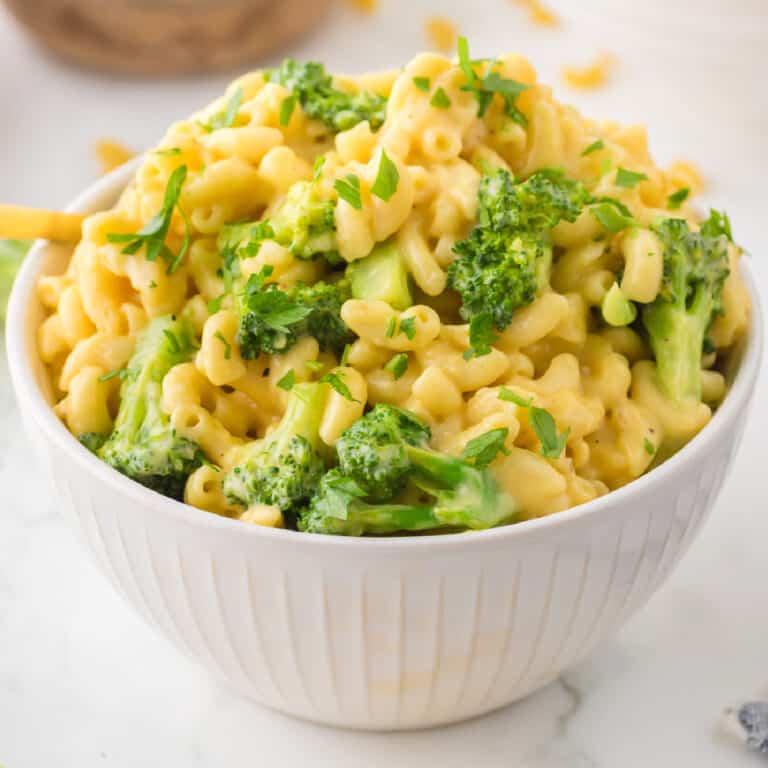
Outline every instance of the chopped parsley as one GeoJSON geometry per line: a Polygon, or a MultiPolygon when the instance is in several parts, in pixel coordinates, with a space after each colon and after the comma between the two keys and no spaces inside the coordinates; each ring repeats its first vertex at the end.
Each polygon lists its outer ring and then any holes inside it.
{"type": "Polygon", "coordinates": [[[290,369],[283,375],[277,383],[278,387],[286,391],[290,391],[293,387],[295,383],[295,373],[294,369],[290,369]]]}
{"type": "Polygon", "coordinates": [[[399,173],[396,166],[388,156],[383,148],[376,178],[370,192],[385,201],[389,201],[396,191],[399,180],[399,173]]]}
{"type": "Polygon", "coordinates": [[[632,216],[622,210],[623,206],[618,206],[613,202],[603,201],[598,204],[590,208],[590,212],[607,231],[614,232],[618,232],[629,227],[634,226],[635,222],[632,216]]]}
{"type": "Polygon", "coordinates": [[[307,360],[305,363],[305,367],[310,371],[314,373],[321,371],[325,366],[323,362],[316,360],[307,360]]]}
{"type": "Polygon", "coordinates": [[[295,95],[291,94],[284,99],[281,103],[279,113],[279,124],[286,127],[289,123],[295,108],[297,99],[295,95]]]}
{"type": "Polygon", "coordinates": [[[648,179],[646,174],[630,171],[622,167],[619,167],[616,172],[615,185],[622,188],[632,189],[640,182],[648,179]]]}
{"type": "Polygon", "coordinates": [[[399,353],[389,360],[384,367],[388,372],[392,373],[394,379],[397,380],[403,376],[407,370],[408,366],[408,355],[405,353],[399,353]]]}
{"type": "Polygon", "coordinates": [[[581,152],[581,156],[585,157],[593,153],[601,150],[605,148],[605,144],[602,139],[598,139],[588,146],[581,152]]]}
{"type": "Polygon", "coordinates": [[[238,87],[229,99],[226,109],[213,115],[206,124],[201,124],[204,129],[209,133],[219,129],[232,127],[233,126],[241,105],[244,94],[242,88],[238,87]]]}
{"type": "Polygon", "coordinates": [[[351,345],[350,344],[346,344],[343,349],[340,361],[340,366],[347,366],[351,345]]]}
{"type": "Polygon", "coordinates": [[[245,287],[244,298],[244,303],[248,310],[258,317],[260,321],[270,328],[279,332],[289,333],[289,326],[302,320],[313,311],[311,307],[297,303],[286,293],[276,288],[262,290],[266,279],[273,271],[272,266],[266,266],[258,273],[250,275],[245,287]]]}
{"type": "Polygon", "coordinates": [[[513,79],[502,77],[499,73],[491,70],[495,63],[491,62],[490,70],[483,77],[479,77],[474,70],[474,62],[470,59],[468,43],[465,37],[458,37],[458,54],[459,64],[466,78],[466,82],[461,88],[474,94],[478,104],[478,117],[483,117],[497,93],[503,100],[505,114],[514,122],[523,127],[527,127],[527,120],[525,116],[516,105],[517,99],[521,93],[529,88],[529,86],[513,79]]]}
{"type": "Polygon", "coordinates": [[[154,263],[160,256],[169,263],[167,273],[172,274],[179,266],[189,247],[190,231],[189,222],[178,203],[182,187],[187,177],[187,165],[181,165],[174,170],[167,181],[162,208],[136,233],[109,233],[105,236],[108,242],[125,244],[121,252],[125,254],[134,254],[144,246],[146,259],[154,263]],[[177,207],[185,223],[185,237],[178,254],[174,255],[165,243],[174,211],[177,207]]]}
{"type": "Polygon", "coordinates": [[[469,360],[473,357],[480,357],[489,354],[492,350],[492,344],[499,339],[494,332],[493,318],[491,314],[486,312],[482,312],[471,318],[469,326],[469,334],[470,348],[463,353],[464,360],[469,360]]]}
{"type": "Polygon", "coordinates": [[[400,320],[399,328],[399,332],[405,335],[408,340],[413,340],[416,332],[416,321],[415,317],[409,317],[400,320]]]}
{"type": "Polygon", "coordinates": [[[182,150],[178,147],[170,147],[172,148],[167,148],[155,150],[153,153],[162,156],[177,156],[181,154],[182,150]]]}
{"type": "Polygon", "coordinates": [[[669,195],[667,199],[667,207],[671,210],[678,210],[690,195],[690,188],[684,187],[669,195]]]}
{"type": "Polygon", "coordinates": [[[655,447],[652,441],[651,441],[646,437],[643,444],[645,452],[652,456],[655,454],[655,447]]]}
{"type": "Polygon", "coordinates": [[[430,78],[426,77],[413,77],[413,82],[416,88],[424,92],[429,92],[430,88],[430,78]]]}
{"type": "Polygon", "coordinates": [[[491,430],[469,441],[462,452],[461,458],[466,461],[471,461],[479,468],[484,468],[491,464],[500,452],[509,456],[509,451],[505,446],[505,442],[509,434],[508,428],[504,427],[491,430]]]}
{"type": "Polygon", "coordinates": [[[216,314],[220,311],[222,304],[224,297],[225,299],[226,294],[222,294],[215,298],[210,300],[207,304],[207,310],[210,315],[216,314]]]}
{"type": "Polygon", "coordinates": [[[395,335],[396,325],[397,325],[395,316],[394,315],[389,318],[386,328],[385,333],[386,338],[391,338],[395,335]]]}
{"type": "Polygon", "coordinates": [[[319,383],[327,383],[339,394],[346,399],[352,402],[361,402],[354,398],[348,387],[344,382],[341,374],[332,372],[325,375],[319,379],[319,383]]]}
{"type": "Polygon", "coordinates": [[[570,433],[570,427],[558,435],[555,421],[551,414],[546,409],[532,405],[532,399],[526,399],[506,387],[502,387],[499,393],[499,399],[510,402],[527,409],[529,422],[541,444],[541,455],[547,458],[559,458],[562,454],[568,437],[570,433]]]}
{"type": "Polygon", "coordinates": [[[334,187],[340,197],[344,200],[352,207],[357,210],[362,210],[362,203],[359,178],[353,174],[349,174],[343,179],[337,179],[334,183],[334,187]]]}
{"type": "Polygon", "coordinates": [[[151,280],[149,284],[149,288],[152,289],[156,288],[157,286],[157,285],[156,281],[152,280],[151,280]]]}
{"type": "Polygon", "coordinates": [[[438,87],[436,91],[433,94],[429,102],[431,106],[441,109],[446,109],[450,107],[451,103],[450,99],[442,87],[438,87]]]}
{"type": "Polygon", "coordinates": [[[127,374],[127,369],[123,368],[124,369],[118,369],[99,376],[97,380],[100,382],[107,382],[113,378],[118,377],[123,380],[127,374]]]}
{"type": "Polygon", "coordinates": [[[325,155],[318,155],[314,161],[313,174],[313,182],[317,182],[321,177],[322,173],[326,160],[325,155]]]}
{"type": "Polygon", "coordinates": [[[224,356],[225,360],[229,360],[231,357],[232,348],[230,343],[224,336],[221,331],[217,330],[214,334],[214,337],[221,342],[224,347],[224,356]]]}

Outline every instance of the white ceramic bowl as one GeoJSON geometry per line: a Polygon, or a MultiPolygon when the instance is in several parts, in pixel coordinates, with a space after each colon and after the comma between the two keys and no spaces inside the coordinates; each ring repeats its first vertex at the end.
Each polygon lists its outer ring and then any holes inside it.
{"type": "MultiPolygon", "coordinates": [[[[66,430],[50,409],[34,341],[41,314],[34,288],[37,275],[62,271],[69,251],[38,242],[24,264],[13,291],[7,321],[7,345],[13,382],[26,424],[55,487],[57,502],[100,568],[129,603],[173,643],[242,693],[286,713],[333,725],[382,730],[430,726],[468,718],[512,702],[548,683],[618,628],[658,588],[687,549],[711,509],[739,443],[760,364],[763,328],[758,298],[748,264],[743,265],[753,304],[752,325],[730,393],[705,430],[666,464],[616,492],[567,512],[517,525],[472,534],[380,539],[347,539],[260,528],[212,515],[164,498],[123,477],[91,455],[66,430]]],[[[74,203],[71,209],[90,212],[110,206],[134,170],[129,165],[98,182],[74,203]]]]}

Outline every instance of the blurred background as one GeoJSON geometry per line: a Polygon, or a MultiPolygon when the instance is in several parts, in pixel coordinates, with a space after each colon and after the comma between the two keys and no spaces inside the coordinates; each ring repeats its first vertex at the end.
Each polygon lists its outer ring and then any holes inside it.
{"type": "MultiPolygon", "coordinates": [[[[566,677],[523,703],[486,718],[440,732],[397,736],[345,734],[294,722],[254,707],[219,687],[152,635],[97,575],[59,519],[44,484],[18,487],[17,477],[29,477],[31,457],[13,404],[3,355],[0,361],[0,514],[0,547],[0,762],[8,768],[62,765],[239,765],[247,756],[301,766],[309,753],[316,765],[431,765],[459,768],[478,761],[485,766],[635,768],[651,762],[693,767],[757,765],[737,748],[714,741],[714,723],[726,705],[766,692],[764,609],[750,609],[755,585],[765,585],[766,492],[760,475],[768,407],[759,397],[736,465],[705,534],[666,587],[618,638],[566,677]]],[[[768,259],[764,258],[768,160],[768,0],[183,0],[0,0],[0,202],[56,208],[66,204],[112,163],[155,144],[169,124],[218,96],[236,73],[277,63],[284,56],[324,61],[330,71],[354,72],[399,66],[423,49],[454,51],[456,34],[466,35],[476,57],[515,50],[527,55],[560,98],[594,117],[648,125],[651,150],[664,166],[679,159],[693,163],[707,182],[702,204],[728,209],[739,241],[750,251],[763,291],[768,290],[768,259]]]]}

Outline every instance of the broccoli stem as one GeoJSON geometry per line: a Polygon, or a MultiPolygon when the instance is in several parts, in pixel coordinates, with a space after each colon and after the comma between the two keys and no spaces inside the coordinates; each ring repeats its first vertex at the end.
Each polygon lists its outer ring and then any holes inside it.
{"type": "Polygon", "coordinates": [[[350,283],[352,296],[357,299],[372,300],[383,300],[396,309],[403,310],[411,306],[413,301],[409,285],[409,278],[399,249],[394,242],[386,242],[376,246],[367,257],[351,263],[346,270],[350,283]]]}
{"type": "Polygon", "coordinates": [[[446,524],[437,519],[432,506],[415,506],[395,504],[369,504],[362,501],[354,501],[348,505],[346,519],[329,516],[322,518],[322,522],[306,528],[308,532],[353,536],[389,534],[402,531],[415,532],[446,527],[446,524]]]}
{"type": "MultiPolygon", "coordinates": [[[[643,322],[649,333],[649,339],[656,361],[658,381],[667,396],[676,401],[690,399],[701,400],[701,362],[704,339],[713,309],[713,300],[708,287],[702,284],[696,287],[691,305],[686,307],[685,300],[673,302],[656,302],[646,307],[643,313],[643,322]]],[[[680,295],[685,296],[684,289],[680,295]]]]}

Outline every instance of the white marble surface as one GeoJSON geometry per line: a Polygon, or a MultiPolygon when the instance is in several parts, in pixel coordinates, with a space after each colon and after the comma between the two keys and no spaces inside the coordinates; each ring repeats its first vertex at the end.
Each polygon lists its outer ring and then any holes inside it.
{"type": "MultiPolygon", "coordinates": [[[[768,692],[768,614],[764,608],[768,571],[768,498],[763,481],[768,405],[758,398],[738,460],[709,525],[665,588],[619,635],[562,679],[520,704],[467,724],[430,732],[387,735],[345,733],[297,722],[266,711],[216,685],[130,613],[88,562],[57,516],[56,501],[37,471],[15,409],[3,356],[0,362],[0,763],[7,768],[66,766],[234,766],[244,764],[347,766],[519,766],[523,768],[644,768],[653,764],[683,768],[746,767],[764,764],[723,728],[723,712],[730,704],[768,692]]],[[[711,182],[707,201],[730,210],[737,234],[754,254],[761,285],[768,287],[765,247],[768,98],[763,78],[768,68],[768,9],[763,0],[647,0],[642,4],[612,0],[552,1],[567,21],[562,31],[536,30],[506,1],[380,0],[382,11],[370,20],[341,10],[294,54],[324,58],[332,67],[352,70],[398,63],[423,45],[420,22],[432,10],[458,19],[478,54],[516,48],[532,56],[545,77],[554,79],[561,63],[587,60],[599,47],[615,50],[621,63],[610,89],[590,94],[566,94],[591,114],[649,122],[653,148],[663,161],[682,155],[699,161],[711,182]]],[[[63,204],[96,174],[90,146],[96,137],[111,136],[140,149],[151,142],[169,121],[218,93],[226,78],[147,83],[93,76],[54,64],[23,39],[4,12],[0,13],[0,200],[51,206],[63,204]]]]}

